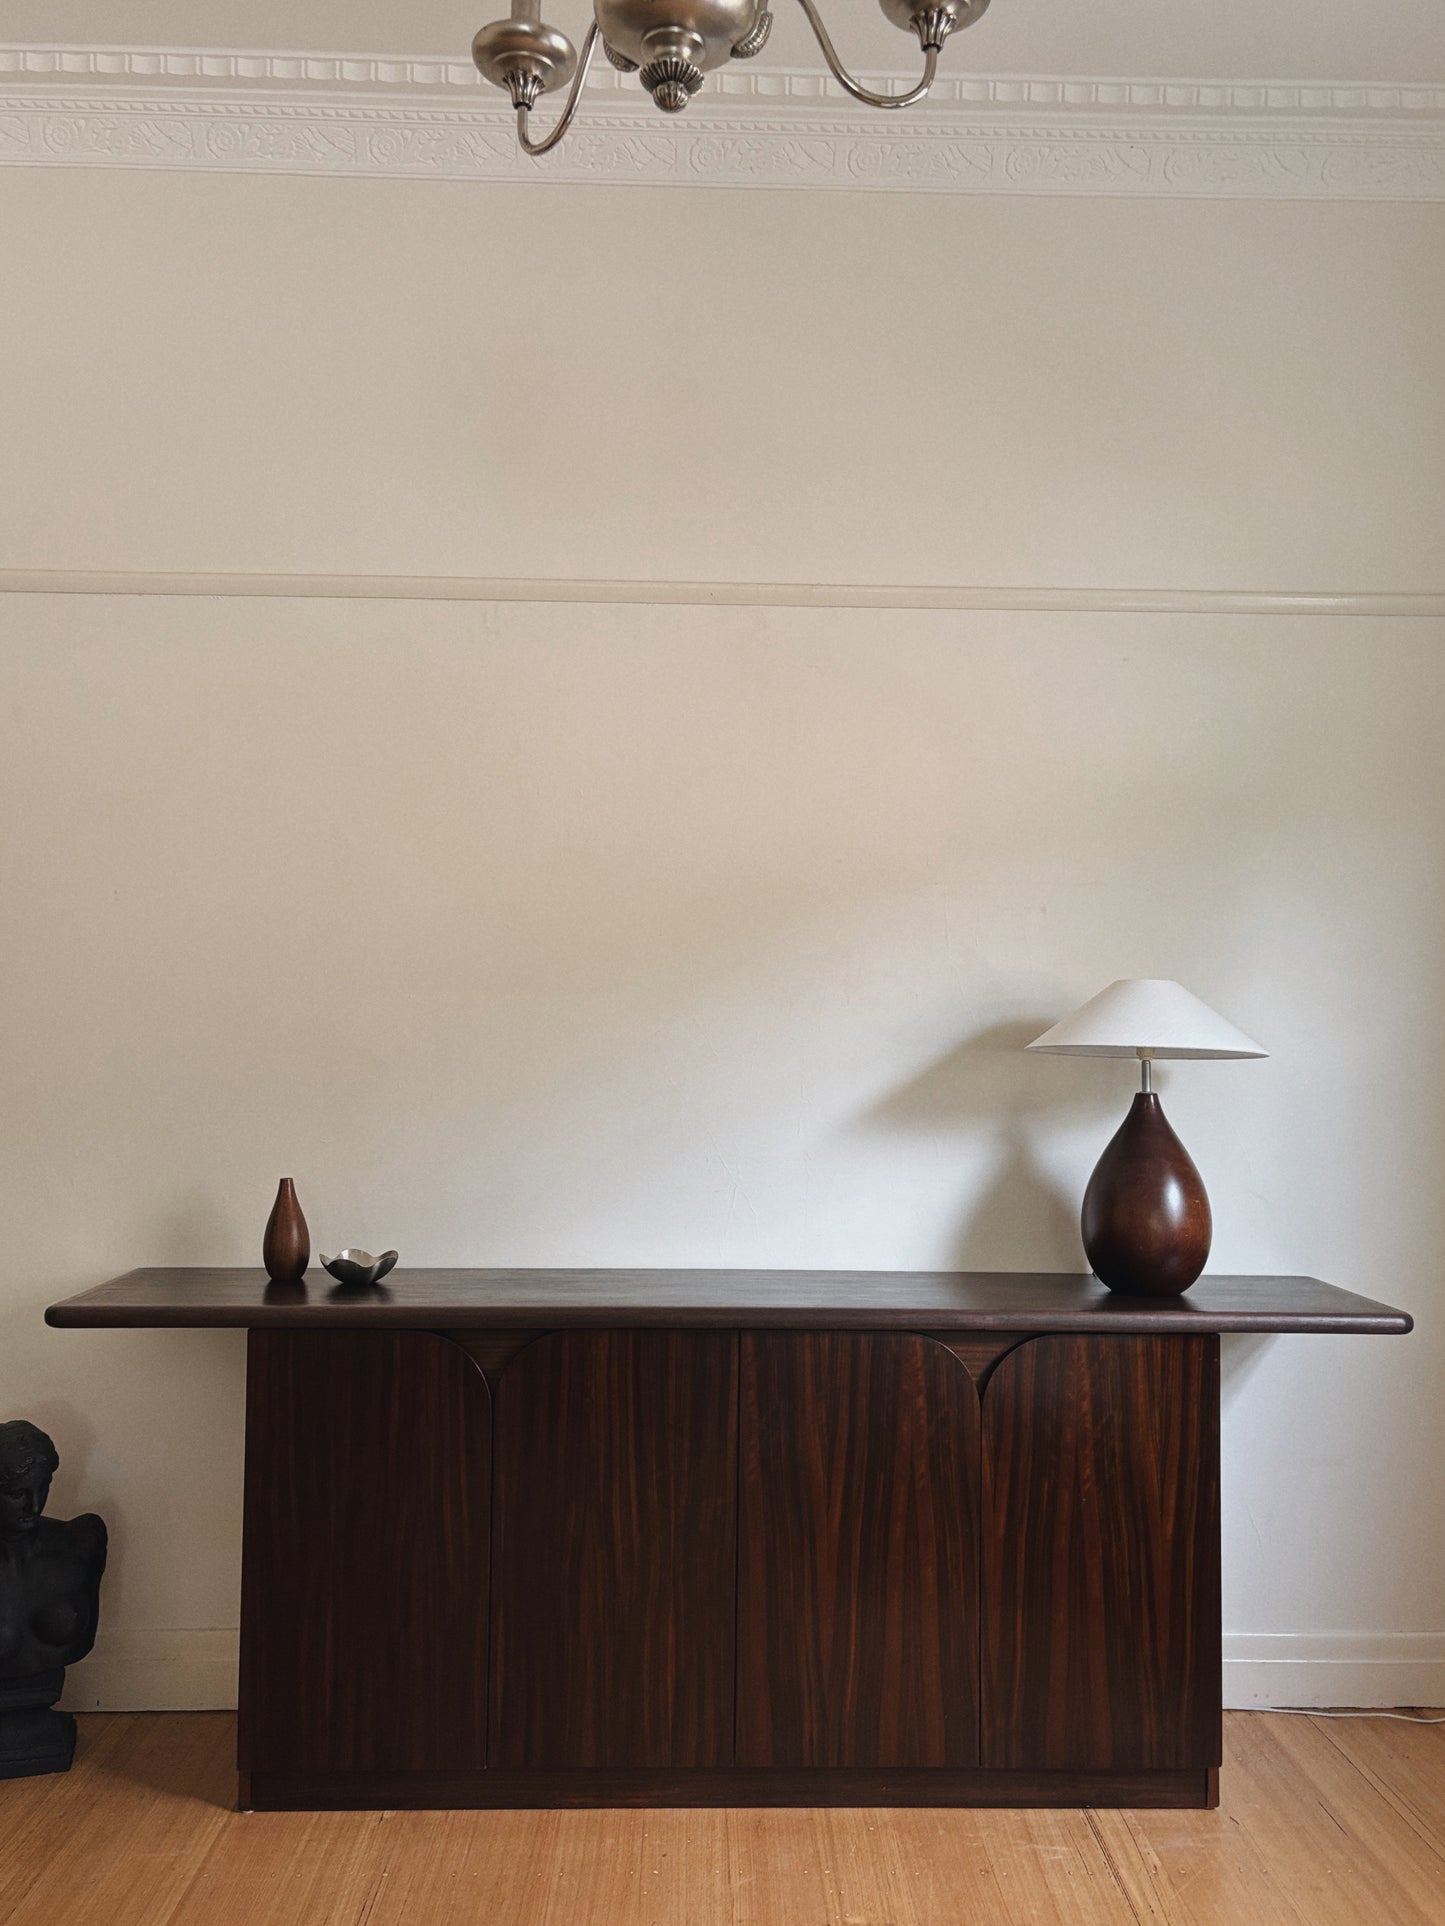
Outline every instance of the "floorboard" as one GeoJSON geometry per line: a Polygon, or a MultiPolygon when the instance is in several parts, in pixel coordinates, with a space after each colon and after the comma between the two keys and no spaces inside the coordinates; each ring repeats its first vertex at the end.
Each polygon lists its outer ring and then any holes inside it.
{"type": "Polygon", "coordinates": [[[942,1926],[965,1918],[1018,1926],[1445,1926],[1445,1729],[1371,1720],[1229,1714],[1220,1809],[1212,1812],[841,1810],[241,1814],[232,1811],[234,1720],[225,1714],[86,1715],[75,1769],[68,1776],[0,1784],[0,1919],[8,1926],[469,1926],[824,1926],[942,1926]]]}

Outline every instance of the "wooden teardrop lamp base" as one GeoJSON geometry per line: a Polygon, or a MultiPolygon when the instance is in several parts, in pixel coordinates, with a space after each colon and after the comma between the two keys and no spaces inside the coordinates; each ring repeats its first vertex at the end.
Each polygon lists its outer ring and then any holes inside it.
{"type": "Polygon", "coordinates": [[[1112,1290],[1132,1295],[1163,1296],[1183,1293],[1201,1274],[1211,1246],[1212,1222],[1208,1198],[1199,1172],[1166,1119],[1156,1094],[1142,1091],[1135,1096],[1129,1113],[1101,1156],[1085,1192],[1081,1214],[1084,1249],[1095,1275],[1112,1290]]]}

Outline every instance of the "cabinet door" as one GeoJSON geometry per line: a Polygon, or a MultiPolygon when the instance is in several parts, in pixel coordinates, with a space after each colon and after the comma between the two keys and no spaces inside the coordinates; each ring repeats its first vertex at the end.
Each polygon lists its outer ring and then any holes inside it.
{"type": "Polygon", "coordinates": [[[485,1765],[491,1414],[486,1380],[465,1351],[430,1332],[254,1331],[249,1339],[243,1592],[240,1754],[242,1769],[258,1775],[476,1771],[485,1765]]]}
{"type": "Polygon", "coordinates": [[[941,1344],[916,1335],[743,1333],[741,1355],[738,1677],[738,1765],[746,1766],[849,1767],[967,1766],[977,1763],[977,1544],[979,1465],[979,1398],[965,1366],[941,1344]]]}
{"type": "Polygon", "coordinates": [[[984,1399],[983,1765],[990,1767],[1117,1770],[1209,1766],[1220,1761],[1221,1666],[1218,1552],[1218,1337],[1057,1336],[1028,1340],[1005,1355],[989,1379],[984,1399]]]}
{"type": "Polygon", "coordinates": [[[495,1412],[494,1613],[489,1761],[518,1768],[713,1767],[732,1763],[734,1683],[737,1339],[735,1333],[577,1331],[547,1335],[519,1352],[497,1379],[495,1412]]]}

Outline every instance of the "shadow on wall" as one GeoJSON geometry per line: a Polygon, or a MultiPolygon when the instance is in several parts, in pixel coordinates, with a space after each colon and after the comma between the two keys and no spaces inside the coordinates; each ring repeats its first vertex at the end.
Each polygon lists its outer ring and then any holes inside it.
{"type": "Polygon", "coordinates": [[[50,1516],[67,1518],[96,1507],[97,1501],[92,1492],[91,1468],[98,1437],[92,1417],[75,1401],[55,1396],[32,1398],[27,1408],[12,1415],[26,1417],[51,1437],[61,1460],[53,1482],[47,1512],[50,1516]]]}
{"type": "Polygon", "coordinates": [[[1243,1396],[1251,1380],[1263,1366],[1270,1352],[1280,1340],[1276,1336],[1234,1333],[1224,1335],[1221,1340],[1221,1407],[1226,1414],[1234,1402],[1243,1396]]]}
{"type": "Polygon", "coordinates": [[[1033,1121],[1081,1111],[1100,1116],[1100,1148],[1118,1125],[1109,1107],[1113,1092],[1101,1082],[1096,1065],[1064,1057],[1043,1065],[1025,1054],[1025,1046],[1056,1020],[1051,1014],[993,1024],[975,1033],[869,1110],[862,1121],[888,1129],[940,1136],[985,1131],[1000,1144],[998,1162],[982,1193],[969,1203],[954,1233],[949,1261],[959,1269],[1087,1272],[1079,1231],[1079,1199],[1063,1191],[1042,1168],[1035,1153],[1033,1121]]]}

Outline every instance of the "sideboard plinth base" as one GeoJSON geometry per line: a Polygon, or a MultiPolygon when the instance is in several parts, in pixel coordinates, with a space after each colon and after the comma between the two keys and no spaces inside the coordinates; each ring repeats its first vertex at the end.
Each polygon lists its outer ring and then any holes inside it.
{"type": "Polygon", "coordinates": [[[761,1769],[582,1771],[533,1772],[501,1770],[464,1774],[249,1775],[241,1794],[246,1809],[269,1810],[686,1808],[690,1807],[801,1807],[1151,1808],[1212,1809],[1219,1801],[1216,1769],[1156,1770],[1133,1772],[1037,1772],[979,1769],[860,1770],[856,1769],[797,1770],[761,1769]]]}

